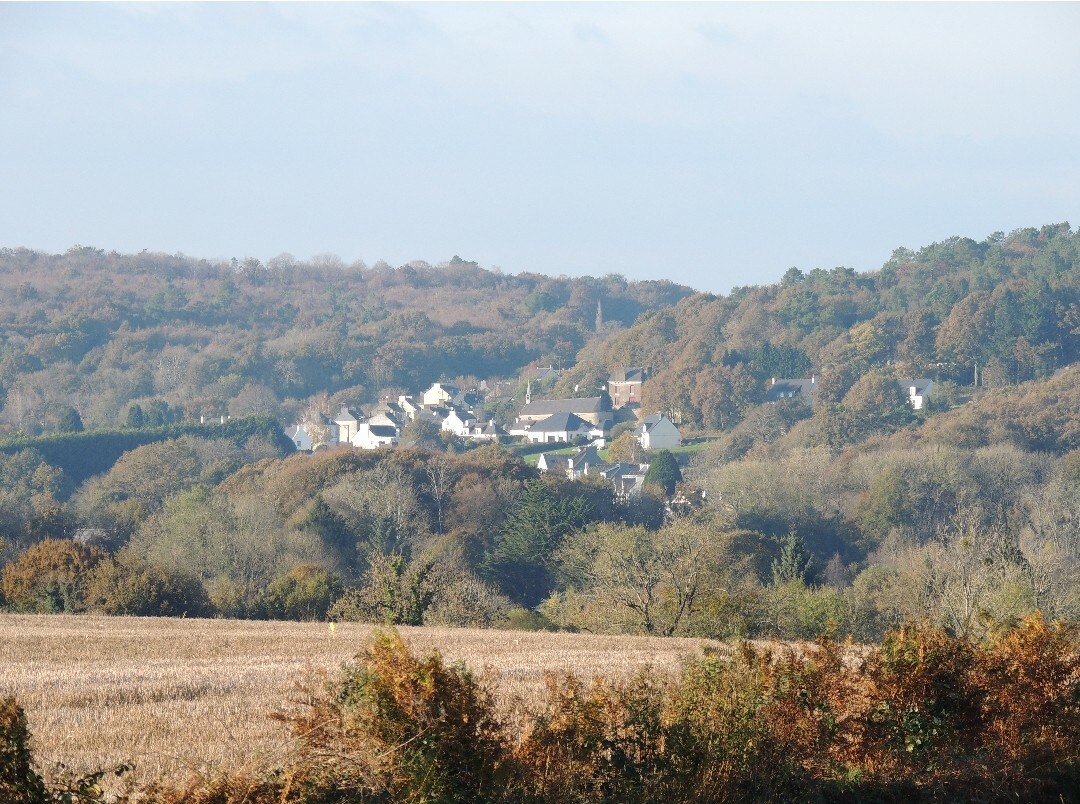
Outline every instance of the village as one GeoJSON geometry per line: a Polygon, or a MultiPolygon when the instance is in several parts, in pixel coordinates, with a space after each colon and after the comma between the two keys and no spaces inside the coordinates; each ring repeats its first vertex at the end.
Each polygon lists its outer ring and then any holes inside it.
{"type": "MultiPolygon", "coordinates": [[[[513,422],[504,427],[482,410],[488,385],[482,382],[478,388],[465,390],[446,382],[435,382],[421,393],[384,399],[365,414],[344,404],[335,415],[309,414],[286,432],[299,452],[313,452],[346,444],[359,449],[393,448],[402,443],[402,433],[408,424],[421,419],[438,428],[438,432],[474,443],[551,445],[561,453],[541,452],[536,464],[541,473],[561,472],[573,481],[592,474],[612,482],[619,497],[637,496],[643,484],[649,463],[607,462],[598,453],[608,445],[615,418],[633,423],[633,437],[644,451],[678,448],[683,442],[678,426],[665,414],[643,415],[640,408],[641,388],[652,372],[645,366],[612,372],[604,390],[596,396],[555,399],[533,399],[531,380],[527,382],[524,402],[513,422]],[[572,454],[561,454],[568,445],[579,446],[572,454]]],[[[538,380],[549,377],[558,370],[549,367],[530,369],[538,380]]]]}
{"type": "MultiPolygon", "coordinates": [[[[402,433],[410,422],[425,421],[443,435],[475,444],[553,445],[551,451],[541,451],[535,465],[543,473],[558,472],[573,480],[596,475],[612,483],[618,497],[625,499],[639,495],[649,466],[647,462],[606,461],[600,452],[610,445],[613,424],[630,422],[633,438],[646,456],[650,451],[678,449],[684,442],[677,422],[664,413],[645,414],[640,405],[642,386],[653,376],[651,367],[632,367],[613,371],[597,396],[545,399],[533,399],[531,378],[547,379],[559,372],[555,368],[535,366],[528,369],[524,404],[506,428],[483,409],[490,388],[486,381],[469,390],[440,380],[421,392],[385,398],[366,413],[344,404],[335,415],[311,412],[286,432],[299,452],[311,452],[346,445],[365,450],[398,447],[402,442],[402,433]],[[567,454],[568,445],[576,445],[577,449],[567,454]]],[[[769,379],[763,401],[768,404],[790,399],[812,406],[817,377],[769,379]]],[[[922,410],[934,384],[931,379],[898,379],[912,409],[922,410]]]]}

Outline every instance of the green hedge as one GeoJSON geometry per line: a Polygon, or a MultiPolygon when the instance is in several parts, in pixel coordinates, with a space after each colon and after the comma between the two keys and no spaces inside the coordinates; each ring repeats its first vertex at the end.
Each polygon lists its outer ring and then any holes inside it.
{"type": "Polygon", "coordinates": [[[144,445],[177,438],[186,435],[202,438],[226,439],[240,445],[253,436],[266,436],[285,454],[295,450],[293,442],[286,436],[277,420],[267,414],[226,420],[224,423],[181,423],[152,428],[115,430],[103,430],[74,433],[53,434],[39,437],[11,439],[0,442],[0,453],[13,454],[25,449],[33,449],[39,452],[47,463],[63,470],[67,479],[79,485],[91,476],[107,472],[124,453],[144,445]]]}

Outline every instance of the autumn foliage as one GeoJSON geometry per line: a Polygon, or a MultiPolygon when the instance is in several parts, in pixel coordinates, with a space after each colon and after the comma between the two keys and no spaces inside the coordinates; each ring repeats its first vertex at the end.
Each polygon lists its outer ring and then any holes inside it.
{"type": "Polygon", "coordinates": [[[154,789],[153,799],[171,802],[318,802],[341,801],[448,802],[726,802],[778,800],[805,801],[1065,801],[1080,785],[1080,669],[1075,629],[1035,618],[981,645],[924,625],[893,631],[882,646],[865,651],[826,640],[794,650],[737,645],[730,655],[710,654],[689,662],[676,680],[644,672],[624,683],[551,674],[539,710],[506,715],[483,684],[463,666],[447,666],[438,654],[415,657],[395,631],[381,632],[337,680],[310,679],[293,709],[276,716],[290,725],[302,748],[294,764],[267,779],[224,776],[180,790],[154,789]]]}

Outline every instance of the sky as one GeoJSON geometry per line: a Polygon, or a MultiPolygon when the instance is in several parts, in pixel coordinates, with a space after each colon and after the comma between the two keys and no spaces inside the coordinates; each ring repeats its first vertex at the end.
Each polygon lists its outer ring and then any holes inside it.
{"type": "Polygon", "coordinates": [[[344,262],[444,262],[456,255],[505,272],[667,279],[712,292],[777,281],[788,268],[878,270],[898,246],[916,249],[957,235],[982,240],[992,233],[1080,219],[1080,3],[351,3],[121,4],[0,2],[0,245],[61,252],[77,244],[124,252],[156,251],[210,258],[338,255],[344,262]]]}

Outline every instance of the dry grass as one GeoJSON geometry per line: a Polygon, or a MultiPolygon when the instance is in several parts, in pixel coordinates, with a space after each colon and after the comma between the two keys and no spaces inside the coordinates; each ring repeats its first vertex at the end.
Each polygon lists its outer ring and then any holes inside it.
{"type": "MultiPolygon", "coordinates": [[[[266,715],[287,705],[293,682],[309,670],[333,671],[363,648],[373,627],[356,624],[337,624],[332,632],[327,624],[85,616],[39,616],[0,614],[0,695],[15,694],[28,713],[38,763],[45,771],[60,761],[77,773],[134,761],[136,781],[181,781],[193,774],[210,775],[224,769],[258,772],[285,764],[290,754],[290,740],[284,728],[266,715]]],[[[460,629],[401,628],[401,632],[417,653],[439,650],[448,662],[462,661],[489,680],[507,717],[539,700],[546,671],[625,679],[647,665],[660,675],[674,672],[686,657],[699,653],[704,645],[719,646],[704,640],[596,636],[460,629]]]]}

